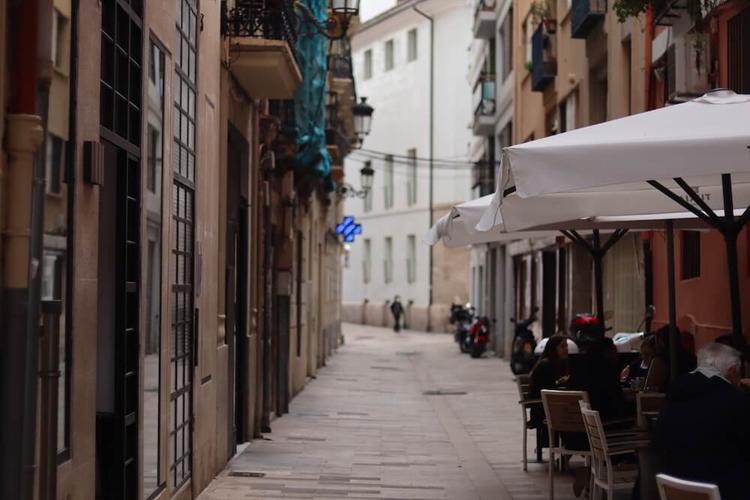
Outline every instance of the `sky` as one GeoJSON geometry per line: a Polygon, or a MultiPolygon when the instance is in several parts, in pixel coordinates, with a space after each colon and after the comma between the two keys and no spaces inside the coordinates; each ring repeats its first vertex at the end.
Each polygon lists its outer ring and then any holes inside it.
{"type": "Polygon", "coordinates": [[[360,18],[361,22],[365,22],[370,19],[376,16],[382,12],[396,5],[397,0],[360,0],[360,18]]]}

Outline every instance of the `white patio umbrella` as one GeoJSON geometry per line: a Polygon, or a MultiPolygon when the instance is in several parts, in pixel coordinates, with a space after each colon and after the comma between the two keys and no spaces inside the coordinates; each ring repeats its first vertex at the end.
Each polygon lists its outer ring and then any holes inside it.
{"type": "Polygon", "coordinates": [[[736,241],[738,233],[750,218],[750,95],[739,95],[727,90],[718,90],[686,103],[647,112],[506,148],[503,152],[500,186],[477,228],[487,231],[502,221],[504,228],[514,230],[568,220],[607,215],[637,215],[688,211],[722,233],[726,241],[733,328],[735,334],[741,335],[741,320],[736,241]],[[557,209],[542,212],[523,209],[523,202],[537,197],[548,199],[557,209]],[[743,207],[742,214],[736,218],[735,206],[743,207]],[[719,215],[720,208],[726,215],[719,215]]]}
{"type": "Polygon", "coordinates": [[[489,195],[455,205],[449,213],[439,219],[424,236],[423,240],[426,244],[433,245],[442,240],[444,245],[448,248],[479,244],[503,242],[525,239],[552,236],[559,234],[553,230],[529,230],[521,232],[507,232],[499,226],[490,231],[478,231],[476,227],[481,217],[490,205],[493,195],[489,195]]]}

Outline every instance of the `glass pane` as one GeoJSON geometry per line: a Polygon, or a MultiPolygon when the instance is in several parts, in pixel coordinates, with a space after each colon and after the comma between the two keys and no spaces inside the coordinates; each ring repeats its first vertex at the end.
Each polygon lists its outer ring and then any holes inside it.
{"type": "Polygon", "coordinates": [[[160,440],[159,417],[162,410],[160,406],[162,387],[160,373],[161,358],[162,280],[162,237],[163,171],[162,159],[163,155],[164,103],[164,66],[165,56],[159,47],[152,41],[148,52],[154,60],[149,62],[155,72],[154,78],[148,80],[148,123],[150,144],[146,151],[148,156],[147,163],[150,167],[148,185],[154,189],[144,190],[146,197],[147,223],[145,240],[147,265],[145,302],[146,324],[144,339],[143,384],[143,498],[149,497],[163,481],[159,475],[159,446],[160,440]]]}

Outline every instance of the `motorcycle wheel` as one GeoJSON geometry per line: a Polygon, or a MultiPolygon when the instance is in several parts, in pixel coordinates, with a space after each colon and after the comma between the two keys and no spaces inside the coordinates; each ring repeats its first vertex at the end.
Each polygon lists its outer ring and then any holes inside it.
{"type": "Polygon", "coordinates": [[[485,343],[483,342],[477,342],[479,343],[475,343],[472,347],[471,353],[471,357],[476,359],[477,358],[481,357],[485,350],[485,343]]]}

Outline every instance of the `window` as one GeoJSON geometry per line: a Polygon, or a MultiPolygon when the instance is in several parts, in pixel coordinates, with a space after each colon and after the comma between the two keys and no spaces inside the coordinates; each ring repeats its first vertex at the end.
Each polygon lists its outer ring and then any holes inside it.
{"type": "Polygon", "coordinates": [[[408,150],[407,154],[408,158],[407,173],[407,201],[408,205],[412,205],[416,203],[417,199],[417,150],[413,148],[408,150]]]}
{"type": "Polygon", "coordinates": [[[146,308],[146,323],[145,327],[142,395],[144,420],[143,425],[143,458],[142,462],[143,486],[143,498],[149,498],[166,480],[159,467],[159,449],[164,437],[160,431],[159,418],[165,409],[161,403],[163,394],[168,384],[162,384],[160,367],[166,355],[162,357],[162,320],[164,312],[162,305],[162,281],[164,276],[162,258],[162,204],[163,200],[162,181],[162,162],[164,117],[165,53],[155,41],[150,40],[149,66],[155,72],[150,77],[150,83],[147,88],[149,103],[147,165],[147,187],[149,191],[145,208],[147,212],[146,223],[147,238],[146,308]]]}
{"type": "Polygon", "coordinates": [[[407,277],[408,283],[414,283],[416,280],[416,239],[415,235],[408,235],[407,240],[407,277]]]}
{"type": "Polygon", "coordinates": [[[391,283],[393,279],[393,243],[391,237],[385,237],[385,248],[384,271],[384,279],[385,283],[391,283]]]}
{"type": "MultiPolygon", "coordinates": [[[[370,212],[372,209],[372,200],[373,202],[372,193],[372,189],[368,190],[363,199],[363,208],[364,212],[370,212]]],[[[372,165],[371,161],[366,161],[364,166],[371,167],[372,165]]]]}
{"type": "Polygon", "coordinates": [[[53,64],[55,68],[66,70],[67,40],[68,19],[60,13],[57,9],[53,9],[52,22],[52,32],[51,37],[52,47],[51,54],[53,58],[53,64]]]}
{"type": "Polygon", "coordinates": [[[728,79],[729,87],[736,92],[746,94],[750,92],[750,53],[747,49],[750,44],[750,7],[747,7],[728,21],[728,41],[727,45],[728,59],[728,79]]]}
{"type": "Polygon", "coordinates": [[[700,259],[701,255],[700,248],[700,232],[696,231],[683,231],[681,234],[681,275],[683,280],[700,277],[700,259]]]}
{"type": "Polygon", "coordinates": [[[193,349],[196,326],[199,322],[199,311],[195,306],[195,254],[195,203],[196,155],[195,134],[196,120],[197,10],[194,0],[177,0],[183,15],[177,16],[175,41],[181,46],[180,56],[175,55],[172,96],[174,100],[174,107],[172,112],[174,141],[171,148],[173,171],[172,200],[172,238],[171,258],[174,265],[170,286],[171,290],[171,371],[169,400],[171,408],[168,428],[170,441],[169,466],[172,487],[176,491],[191,478],[193,442],[191,429],[192,425],[193,377],[199,358],[193,349]]]}
{"type": "Polygon", "coordinates": [[[408,38],[407,55],[407,59],[409,62],[417,60],[418,55],[418,40],[417,36],[418,32],[416,28],[409,30],[407,37],[408,38]]]}
{"type": "Polygon", "coordinates": [[[363,78],[366,80],[372,78],[373,74],[373,64],[372,51],[373,50],[369,49],[364,52],[364,61],[363,78]]]}
{"type": "Polygon", "coordinates": [[[385,46],[385,68],[384,66],[385,71],[393,70],[394,66],[394,40],[393,39],[386,41],[385,46]]]}
{"type": "Polygon", "coordinates": [[[371,241],[369,238],[364,240],[364,245],[363,268],[363,281],[365,284],[370,283],[371,279],[371,241]]]}
{"type": "Polygon", "coordinates": [[[148,155],[147,188],[152,193],[156,193],[157,187],[157,176],[161,171],[161,136],[160,132],[150,124],[148,126],[148,134],[147,138],[148,142],[148,155]]]}
{"type": "Polygon", "coordinates": [[[385,160],[384,183],[385,181],[384,190],[384,203],[386,209],[392,208],[394,204],[394,163],[392,155],[386,155],[385,160]]]}
{"type": "Polygon", "coordinates": [[[577,91],[572,91],[568,97],[559,104],[559,132],[564,132],[576,129],[577,91]]]}
{"type": "Polygon", "coordinates": [[[500,59],[499,64],[499,73],[502,82],[504,82],[510,74],[513,68],[513,41],[512,18],[513,12],[511,8],[508,12],[500,28],[498,39],[498,51],[500,59]]]}
{"type": "Polygon", "coordinates": [[[46,192],[49,194],[61,195],[62,191],[62,181],[65,174],[64,170],[65,160],[65,145],[62,139],[48,133],[46,144],[46,192]]]}

